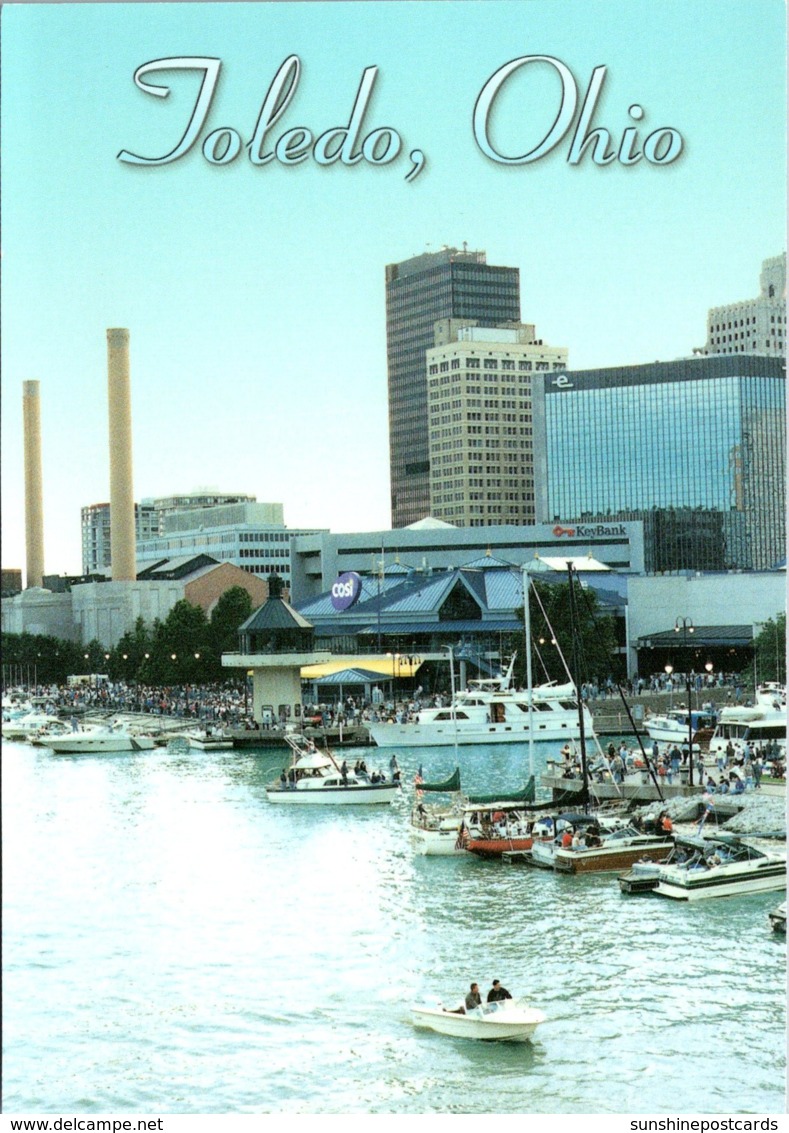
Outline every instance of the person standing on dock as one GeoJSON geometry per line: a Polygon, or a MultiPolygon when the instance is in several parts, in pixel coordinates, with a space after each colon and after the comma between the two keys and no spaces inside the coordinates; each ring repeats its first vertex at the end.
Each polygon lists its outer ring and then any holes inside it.
{"type": "Polygon", "coordinates": [[[708,818],[714,811],[714,805],[712,797],[705,793],[702,798],[704,809],[697,830],[697,836],[701,836],[703,828],[708,818]]]}

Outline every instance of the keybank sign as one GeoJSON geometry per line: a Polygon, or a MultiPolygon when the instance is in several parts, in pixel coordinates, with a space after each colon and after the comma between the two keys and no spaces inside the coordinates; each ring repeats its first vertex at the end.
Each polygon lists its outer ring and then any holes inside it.
{"type": "Polygon", "coordinates": [[[597,524],[583,524],[565,527],[557,524],[552,530],[552,534],[558,538],[565,537],[596,538],[615,536],[626,536],[627,534],[624,524],[611,525],[597,524]]]}
{"type": "Polygon", "coordinates": [[[351,607],[359,598],[361,591],[362,583],[360,575],[355,572],[346,572],[338,577],[331,588],[331,600],[333,608],[338,611],[343,611],[351,607]]]}

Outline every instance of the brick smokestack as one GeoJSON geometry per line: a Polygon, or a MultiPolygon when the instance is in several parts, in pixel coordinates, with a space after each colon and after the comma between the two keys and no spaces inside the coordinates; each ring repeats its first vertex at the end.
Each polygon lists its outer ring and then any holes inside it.
{"type": "Polygon", "coordinates": [[[120,328],[107,329],[108,361],[108,397],[109,419],[111,561],[112,581],[134,581],[136,577],[136,547],[132,463],[132,438],[129,345],[129,330],[120,328]]]}
{"type": "Polygon", "coordinates": [[[44,569],[42,469],[39,380],[23,381],[23,418],[24,440],[26,567],[26,587],[42,587],[44,569]]]}

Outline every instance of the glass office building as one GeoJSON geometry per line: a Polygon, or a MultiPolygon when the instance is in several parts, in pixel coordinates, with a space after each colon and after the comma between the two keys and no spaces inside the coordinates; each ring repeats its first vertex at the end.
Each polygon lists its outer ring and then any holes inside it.
{"type": "Polygon", "coordinates": [[[434,346],[434,324],[442,318],[474,319],[481,327],[520,321],[519,269],[487,265],[485,252],[445,248],[437,252],[427,253],[386,267],[386,310],[392,527],[404,527],[427,516],[430,510],[429,439],[425,351],[434,346]]]}
{"type": "Polygon", "coordinates": [[[646,569],[768,569],[785,556],[785,359],[753,356],[711,356],[629,367],[569,372],[545,378],[548,520],[563,521],[609,518],[645,519],[646,569]]]}

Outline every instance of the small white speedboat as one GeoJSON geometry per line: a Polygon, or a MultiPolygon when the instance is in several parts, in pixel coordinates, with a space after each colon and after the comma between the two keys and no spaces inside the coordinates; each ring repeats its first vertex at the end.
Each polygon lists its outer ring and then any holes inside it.
{"type": "Polygon", "coordinates": [[[412,1013],[414,1024],[441,1034],[484,1041],[528,1041],[539,1024],[546,1021],[546,1017],[542,1011],[529,1006],[523,998],[516,998],[492,1003],[484,1003],[471,1011],[444,1008],[441,1004],[434,1006],[413,1006],[412,1013]]]}
{"type": "Polygon", "coordinates": [[[183,733],[182,737],[188,744],[191,749],[207,751],[232,749],[233,745],[232,738],[221,729],[213,729],[209,727],[204,729],[199,729],[183,733]]]}
{"type": "Polygon", "coordinates": [[[658,895],[683,900],[690,900],[787,889],[786,853],[765,852],[735,836],[729,835],[719,835],[708,839],[694,838],[697,848],[685,861],[664,865],[658,870],[657,883],[653,891],[658,895]]]}

